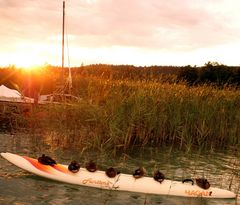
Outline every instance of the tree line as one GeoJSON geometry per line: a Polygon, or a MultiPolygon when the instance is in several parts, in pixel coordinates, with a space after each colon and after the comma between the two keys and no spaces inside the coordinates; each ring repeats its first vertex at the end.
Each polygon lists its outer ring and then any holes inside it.
{"type": "MultiPolygon", "coordinates": [[[[112,80],[125,80],[148,81],[161,82],[176,83],[185,82],[190,86],[204,84],[208,84],[220,87],[227,85],[240,87],[240,67],[223,65],[216,62],[207,62],[203,67],[191,66],[144,66],[122,65],[116,65],[98,64],[76,67],[72,67],[71,69],[73,81],[75,82],[86,77],[94,77],[112,80]]],[[[61,83],[61,76],[63,75],[65,80],[67,79],[68,73],[68,69],[61,70],[63,68],[55,66],[46,65],[38,69],[29,71],[12,66],[0,68],[0,85],[3,84],[10,88],[16,89],[20,91],[23,91],[26,96],[32,96],[35,90],[44,94],[50,93],[54,91],[59,83],[61,83]]],[[[73,83],[76,85],[79,83],[73,83]]]]}
{"type": "Polygon", "coordinates": [[[228,66],[214,62],[207,62],[203,67],[199,67],[185,66],[178,70],[177,75],[177,80],[180,81],[184,81],[189,85],[209,84],[212,85],[220,87],[227,86],[240,86],[240,67],[232,66],[228,66]]]}

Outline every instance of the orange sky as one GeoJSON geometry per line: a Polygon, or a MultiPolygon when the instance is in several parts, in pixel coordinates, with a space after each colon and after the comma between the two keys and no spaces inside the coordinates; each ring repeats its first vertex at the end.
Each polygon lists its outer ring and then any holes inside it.
{"type": "MultiPolygon", "coordinates": [[[[77,66],[96,63],[146,65],[202,65],[209,61],[215,61],[228,65],[240,65],[239,55],[240,51],[240,0],[129,0],[66,0],[66,22],[68,37],[70,66],[77,66]]],[[[62,12],[62,0],[0,0],[0,23],[1,27],[0,34],[0,65],[5,66],[12,64],[20,66],[42,65],[46,63],[57,65],[61,65],[61,34],[62,12]]],[[[67,65],[68,58],[66,54],[65,60],[67,65]]]]}

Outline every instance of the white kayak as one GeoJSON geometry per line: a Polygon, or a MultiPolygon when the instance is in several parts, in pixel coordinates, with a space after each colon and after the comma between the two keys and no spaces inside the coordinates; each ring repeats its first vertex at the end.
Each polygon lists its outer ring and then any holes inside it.
{"type": "Polygon", "coordinates": [[[16,154],[8,153],[1,153],[1,156],[13,164],[22,169],[42,177],[62,182],[79,185],[98,188],[112,190],[135,192],[151,194],[174,196],[191,197],[218,198],[235,198],[236,194],[230,191],[218,188],[211,187],[207,190],[203,189],[196,185],[193,185],[189,183],[182,183],[181,181],[165,180],[161,183],[157,182],[151,177],[143,177],[136,180],[132,175],[120,173],[113,178],[109,178],[104,171],[89,172],[84,168],[80,168],[79,172],[73,173],[68,170],[68,166],[60,164],[54,165],[55,166],[44,165],[38,162],[38,160],[25,156],[21,156],[16,154]]]}

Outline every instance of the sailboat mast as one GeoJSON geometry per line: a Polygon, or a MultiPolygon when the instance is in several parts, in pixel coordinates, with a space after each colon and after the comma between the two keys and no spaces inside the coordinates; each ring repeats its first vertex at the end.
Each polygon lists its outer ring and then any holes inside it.
{"type": "Polygon", "coordinates": [[[64,83],[64,37],[65,33],[64,35],[65,27],[65,1],[63,1],[63,14],[62,29],[62,78],[61,76],[62,80],[61,78],[62,82],[62,86],[64,83]]]}

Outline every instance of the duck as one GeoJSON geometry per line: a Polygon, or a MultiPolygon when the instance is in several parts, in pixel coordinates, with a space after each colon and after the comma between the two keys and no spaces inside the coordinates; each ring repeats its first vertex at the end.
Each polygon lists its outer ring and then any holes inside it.
{"type": "Polygon", "coordinates": [[[74,161],[71,162],[68,167],[68,170],[74,173],[77,173],[78,172],[80,168],[80,164],[74,160],[74,161]]]}
{"type": "Polygon", "coordinates": [[[160,170],[155,170],[153,174],[153,176],[154,180],[160,183],[162,183],[163,182],[165,178],[164,174],[159,171],[160,170]]]}
{"type": "Polygon", "coordinates": [[[106,174],[109,178],[113,178],[117,175],[121,173],[120,172],[115,170],[113,167],[108,168],[105,172],[106,174]]]}
{"type": "Polygon", "coordinates": [[[57,164],[55,160],[54,161],[51,157],[44,155],[46,154],[42,154],[42,156],[38,158],[38,162],[44,165],[48,165],[53,166],[57,164]]]}
{"type": "Polygon", "coordinates": [[[210,184],[207,180],[207,178],[206,180],[203,176],[203,178],[197,178],[196,180],[196,184],[200,187],[204,189],[209,189],[210,185],[210,184]]]}
{"type": "Polygon", "coordinates": [[[183,179],[182,182],[183,183],[187,182],[191,182],[192,184],[193,185],[194,185],[194,181],[192,179],[188,178],[187,179],[183,179]]]}
{"type": "Polygon", "coordinates": [[[89,161],[86,165],[86,169],[90,172],[95,172],[97,170],[97,166],[93,161],[89,161]]]}
{"type": "Polygon", "coordinates": [[[137,179],[140,178],[144,176],[146,172],[144,168],[142,167],[140,167],[134,171],[133,176],[136,180],[137,179]]]}

